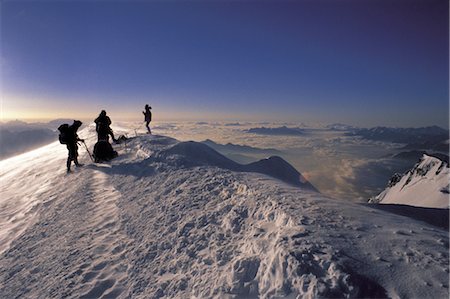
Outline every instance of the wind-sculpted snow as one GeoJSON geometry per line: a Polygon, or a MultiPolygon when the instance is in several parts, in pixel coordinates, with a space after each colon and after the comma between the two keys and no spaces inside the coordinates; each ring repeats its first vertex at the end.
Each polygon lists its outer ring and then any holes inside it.
{"type": "MultiPolygon", "coordinates": [[[[29,199],[34,202],[34,217],[30,218],[24,230],[8,237],[9,244],[0,257],[0,298],[297,298],[376,298],[448,298],[448,232],[411,219],[356,204],[327,198],[313,190],[285,183],[264,174],[232,170],[240,164],[231,164],[211,149],[192,143],[179,143],[171,138],[147,135],[134,138],[116,148],[121,155],[109,164],[87,165],[68,176],[64,175],[64,151],[49,152],[36,163],[25,155],[19,157],[28,163],[26,171],[18,167],[14,175],[2,174],[2,184],[33,182],[31,176],[40,171],[46,180],[54,180],[53,184],[43,185],[38,197],[29,199]]],[[[28,200],[30,194],[19,188],[16,194],[7,193],[8,198],[1,197],[1,207],[13,200],[28,200]]],[[[91,142],[95,139],[90,127],[83,137],[91,142]]],[[[8,210],[11,219],[21,211],[8,210]]],[[[275,158],[275,165],[284,164],[275,158]]],[[[86,161],[86,154],[79,159],[86,161]]]]}
{"type": "Polygon", "coordinates": [[[22,131],[16,132],[12,132],[6,129],[0,128],[0,159],[7,158],[42,146],[50,143],[57,140],[57,135],[54,131],[47,129],[43,128],[33,129],[25,129],[22,131]]]}

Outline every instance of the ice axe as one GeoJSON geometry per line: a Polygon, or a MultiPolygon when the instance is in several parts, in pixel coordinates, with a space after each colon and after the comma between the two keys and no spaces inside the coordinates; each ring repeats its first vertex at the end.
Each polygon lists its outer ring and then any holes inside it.
{"type": "Polygon", "coordinates": [[[93,157],[88,148],[84,140],[82,141],[81,141],[84,145],[86,149],[87,153],[88,151],[89,156],[93,163],[94,162],[95,162],[93,157]]]}

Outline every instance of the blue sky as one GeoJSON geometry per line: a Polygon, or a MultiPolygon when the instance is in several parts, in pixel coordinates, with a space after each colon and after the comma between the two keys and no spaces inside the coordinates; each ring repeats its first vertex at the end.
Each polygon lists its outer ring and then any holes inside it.
{"type": "Polygon", "coordinates": [[[448,43],[448,1],[390,1],[342,1],[175,1],[171,2],[137,1],[1,1],[1,16],[2,118],[94,118],[101,109],[106,109],[115,119],[139,118],[146,102],[152,106],[156,119],[304,121],[339,122],[365,126],[382,125],[403,126],[448,125],[449,72],[448,43]]]}

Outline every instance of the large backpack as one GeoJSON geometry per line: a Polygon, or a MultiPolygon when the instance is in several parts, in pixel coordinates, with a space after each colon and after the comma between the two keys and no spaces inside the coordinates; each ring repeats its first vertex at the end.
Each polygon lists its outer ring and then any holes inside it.
{"type": "Polygon", "coordinates": [[[67,144],[69,140],[69,133],[68,135],[69,125],[67,124],[63,124],[59,126],[58,129],[60,133],[59,136],[59,140],[61,144],[67,144]]]}
{"type": "Polygon", "coordinates": [[[102,140],[100,140],[95,144],[94,149],[94,155],[95,161],[96,163],[104,161],[108,161],[118,156],[118,152],[114,151],[111,145],[108,141],[102,140]]]}

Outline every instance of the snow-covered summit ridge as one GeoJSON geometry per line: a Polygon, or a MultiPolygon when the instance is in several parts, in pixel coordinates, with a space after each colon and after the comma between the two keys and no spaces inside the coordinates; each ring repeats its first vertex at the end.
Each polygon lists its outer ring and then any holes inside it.
{"type": "Polygon", "coordinates": [[[369,201],[373,203],[390,204],[401,204],[424,207],[445,208],[449,208],[449,187],[450,171],[448,162],[444,161],[437,157],[431,156],[424,154],[420,160],[413,168],[402,175],[397,173],[389,180],[387,188],[378,195],[369,201]]]}
{"type": "MultiPolygon", "coordinates": [[[[87,164],[65,176],[65,162],[67,151],[64,146],[54,143],[38,151],[0,162],[1,195],[0,200],[0,228],[2,233],[7,223],[20,224],[20,231],[13,229],[6,237],[9,246],[0,255],[0,298],[293,298],[448,298],[448,232],[414,220],[353,203],[327,198],[319,193],[292,185],[263,174],[230,170],[227,162],[206,148],[199,148],[167,137],[144,135],[130,139],[126,144],[114,145],[120,156],[107,164],[89,164],[86,152],[81,147],[79,159],[87,164]],[[226,168],[210,164],[222,162],[226,168]]],[[[91,146],[96,142],[95,128],[91,127],[79,133],[91,146]]]]}

